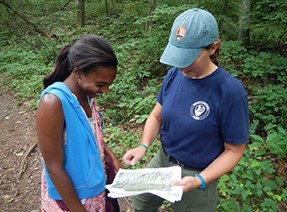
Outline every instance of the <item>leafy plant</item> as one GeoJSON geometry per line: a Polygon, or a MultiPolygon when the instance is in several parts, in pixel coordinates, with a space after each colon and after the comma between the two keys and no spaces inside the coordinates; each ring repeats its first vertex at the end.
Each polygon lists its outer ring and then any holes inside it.
{"type": "Polygon", "coordinates": [[[285,88],[281,85],[271,85],[271,84],[264,87],[257,87],[252,89],[252,93],[253,95],[251,100],[250,101],[250,110],[254,119],[256,119],[260,120],[265,124],[267,125],[269,123],[275,124],[283,126],[286,126],[286,122],[287,110],[286,106],[287,102],[287,89],[285,88]]]}
{"type": "Polygon", "coordinates": [[[270,124],[265,127],[266,129],[267,127],[267,132],[268,132],[266,140],[266,148],[269,149],[269,153],[275,155],[280,159],[283,159],[287,154],[287,129],[280,126],[277,126],[273,128],[270,127],[270,124]]]}
{"type": "Polygon", "coordinates": [[[286,41],[286,35],[287,31],[285,26],[287,23],[286,17],[287,13],[287,3],[284,1],[277,1],[262,0],[256,1],[253,5],[253,9],[251,15],[253,21],[251,26],[252,32],[255,36],[252,37],[256,43],[265,46],[265,48],[274,48],[274,43],[278,47],[284,44],[284,38],[286,41]]]}
{"type": "MultiPolygon", "coordinates": [[[[113,150],[118,157],[120,159],[121,159],[126,151],[130,149],[134,148],[138,146],[140,142],[141,133],[142,133],[141,129],[136,128],[127,130],[127,129],[116,128],[110,124],[105,128],[104,132],[107,139],[105,141],[109,147],[113,150]]],[[[151,159],[157,151],[159,147],[159,142],[155,141],[149,148],[149,149],[144,156],[134,167],[128,167],[134,169],[139,168],[143,168],[151,159]]]]}
{"type": "Polygon", "coordinates": [[[287,200],[287,196],[286,194],[287,190],[284,181],[279,177],[276,174],[269,159],[264,158],[264,154],[259,151],[262,147],[261,138],[256,136],[251,137],[253,142],[245,152],[245,155],[230,174],[222,176],[219,181],[220,195],[222,200],[218,206],[219,211],[277,211],[278,207],[277,202],[283,202],[287,200]]]}
{"type": "Polygon", "coordinates": [[[242,76],[242,61],[249,56],[249,53],[247,49],[243,47],[243,45],[238,41],[223,41],[221,46],[220,49],[220,55],[219,57],[220,61],[220,65],[222,66],[230,73],[235,77],[242,76]]]}
{"type": "Polygon", "coordinates": [[[287,80],[287,76],[286,69],[287,59],[275,54],[263,52],[260,52],[260,53],[253,56],[246,57],[243,61],[242,68],[243,66],[243,71],[242,69],[243,74],[247,75],[247,78],[253,79],[260,80],[262,84],[270,84],[272,81],[275,85],[279,82],[283,82],[287,80]]]}

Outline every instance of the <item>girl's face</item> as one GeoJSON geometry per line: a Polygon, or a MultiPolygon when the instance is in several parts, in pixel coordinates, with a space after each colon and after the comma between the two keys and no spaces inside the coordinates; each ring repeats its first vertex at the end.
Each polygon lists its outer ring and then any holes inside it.
{"type": "Polygon", "coordinates": [[[79,72],[78,76],[79,76],[77,79],[80,90],[86,95],[90,98],[94,98],[99,96],[103,94],[103,93],[107,93],[109,87],[115,79],[116,77],[116,68],[114,67],[106,67],[100,66],[86,74],[82,73],[84,72],[79,72]]]}

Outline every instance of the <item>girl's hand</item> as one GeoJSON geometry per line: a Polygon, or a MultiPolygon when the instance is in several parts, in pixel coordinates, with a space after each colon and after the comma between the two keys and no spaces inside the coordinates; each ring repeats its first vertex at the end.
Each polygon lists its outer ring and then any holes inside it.
{"type": "Polygon", "coordinates": [[[113,165],[115,169],[116,173],[121,167],[123,170],[124,167],[122,163],[120,162],[118,158],[113,158],[113,165]]]}

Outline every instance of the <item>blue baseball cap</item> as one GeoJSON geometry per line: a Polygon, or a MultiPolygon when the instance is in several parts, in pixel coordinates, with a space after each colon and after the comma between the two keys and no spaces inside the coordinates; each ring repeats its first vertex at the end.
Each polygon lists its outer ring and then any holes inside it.
{"type": "Polygon", "coordinates": [[[216,20],[212,14],[207,11],[198,8],[194,8],[186,11],[179,15],[175,20],[172,27],[168,43],[160,59],[161,63],[180,68],[184,68],[189,66],[194,62],[201,52],[203,48],[211,44],[218,39],[218,26],[216,20]]]}

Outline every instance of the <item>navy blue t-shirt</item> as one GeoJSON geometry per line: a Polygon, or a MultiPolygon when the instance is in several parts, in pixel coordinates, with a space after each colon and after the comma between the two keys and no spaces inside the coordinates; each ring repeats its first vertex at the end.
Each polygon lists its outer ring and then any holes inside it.
{"type": "Polygon", "coordinates": [[[234,78],[222,68],[219,68],[210,75],[201,79],[193,79],[185,77],[181,71],[177,68],[173,68],[168,72],[156,100],[162,105],[162,125],[160,130],[161,142],[167,154],[177,159],[181,163],[196,168],[205,168],[224,151],[224,142],[232,144],[243,144],[248,142],[249,136],[249,117],[247,97],[246,92],[240,81],[234,78]]]}

